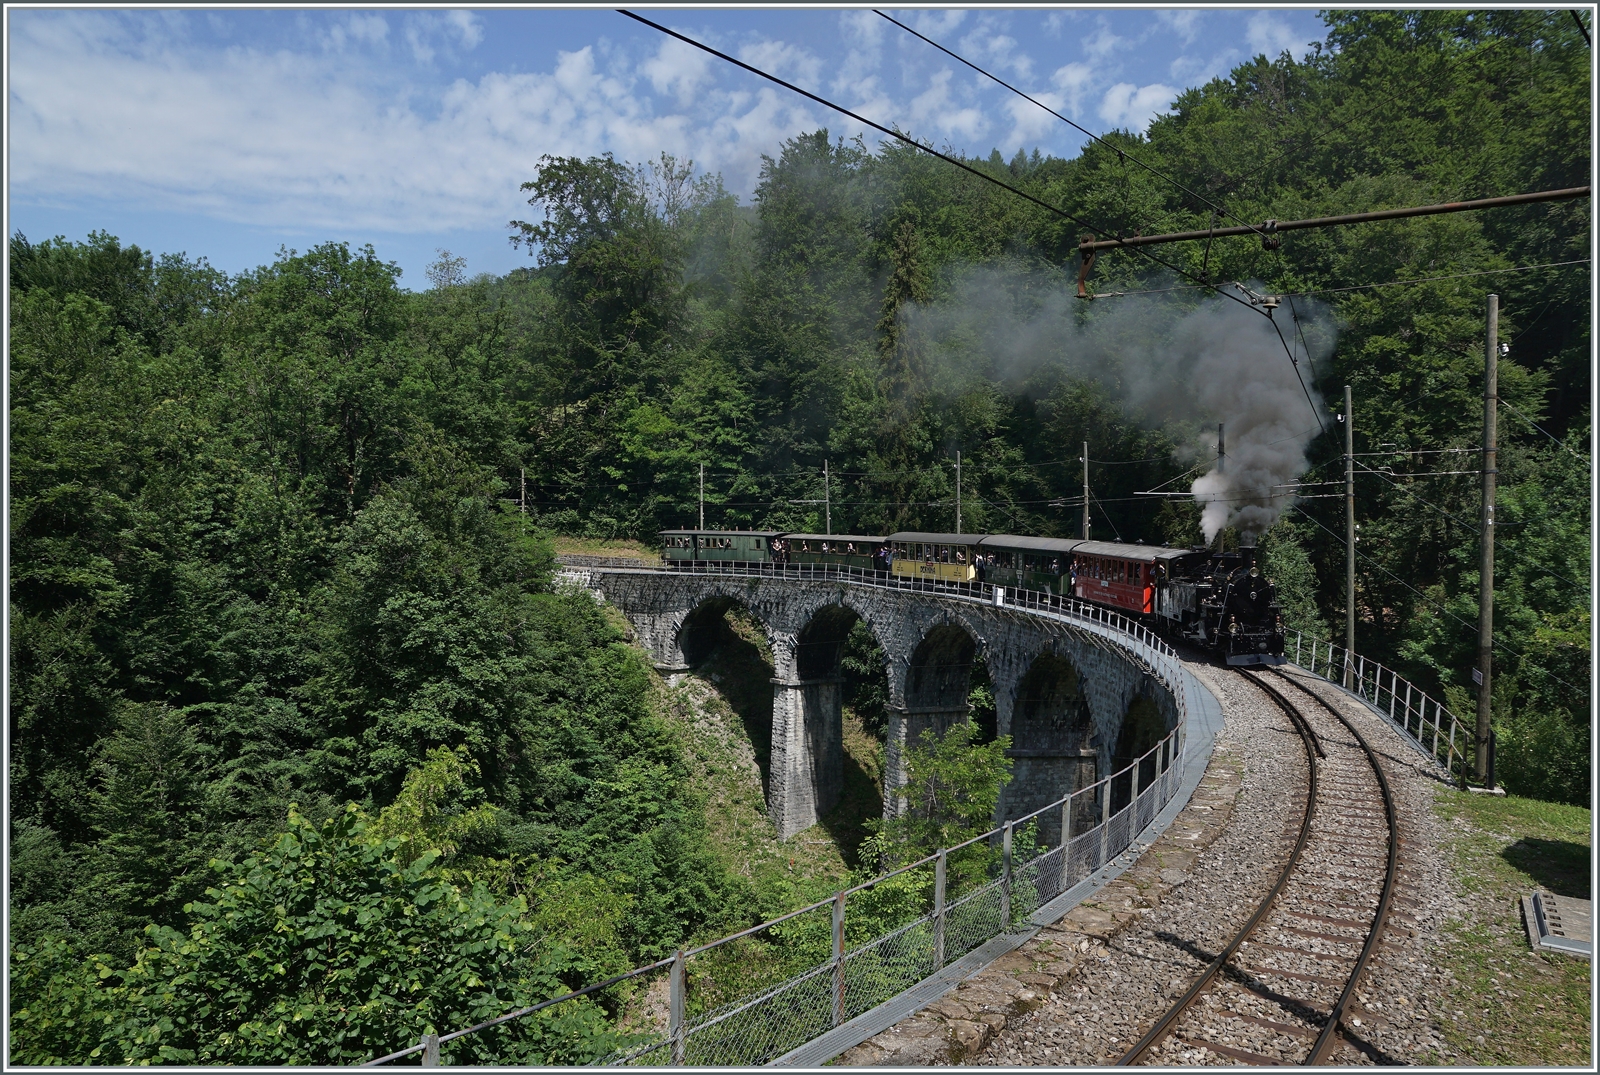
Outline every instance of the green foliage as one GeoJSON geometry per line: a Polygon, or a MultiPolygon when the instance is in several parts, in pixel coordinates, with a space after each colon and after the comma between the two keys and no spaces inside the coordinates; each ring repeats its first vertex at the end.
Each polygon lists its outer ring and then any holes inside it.
{"type": "Polygon", "coordinates": [[[1304,527],[1291,519],[1282,521],[1269,530],[1261,543],[1260,556],[1263,574],[1273,584],[1282,612],[1286,629],[1301,632],[1310,637],[1324,640],[1332,637],[1326,621],[1317,608],[1317,579],[1316,570],[1302,542],[1304,527]]]}
{"type": "MultiPolygon", "coordinates": [[[[870,826],[874,831],[863,848],[862,861],[890,867],[915,860],[991,829],[1001,790],[1010,781],[1009,736],[1000,736],[987,743],[976,742],[977,728],[973,723],[961,720],[940,735],[928,728],[917,743],[907,746],[905,760],[907,780],[901,794],[906,807],[894,817],[870,826]]],[[[993,850],[981,842],[952,855],[947,868],[953,885],[959,888],[985,875],[994,858],[993,850]]]]}
{"type": "MultiPolygon", "coordinates": [[[[209,1056],[237,1047],[180,1022],[151,1038],[184,975],[214,973],[195,937],[208,859],[298,877],[278,848],[290,803],[312,828],[354,803],[399,845],[354,871],[382,891],[430,892],[493,935],[529,924],[601,967],[614,969],[760,918],[777,891],[754,895],[712,853],[674,729],[650,710],[645,662],[587,597],[555,588],[547,529],[638,540],[695,520],[702,464],[709,525],[819,530],[820,466],[829,461],[835,533],[953,527],[953,453],[963,452],[963,526],[975,531],[1076,535],[1083,441],[1092,461],[1096,536],[1194,543],[1193,505],[1133,494],[1180,481],[1197,431],[1181,410],[1165,424],[1126,405],[1145,388],[1126,364],[1077,365],[1066,326],[1120,325],[1129,346],[1153,339],[1140,298],[1074,301],[1076,227],[912,149],[836,140],[825,130],[793,137],[764,163],[752,206],[670,156],[641,169],[608,158],[543,158],[524,190],[543,218],[512,226],[539,261],[496,280],[442,253],[426,292],[411,294],[373,250],[328,242],[232,278],[184,255],[154,255],[97,232],[82,242],[9,238],[11,1009],[31,1058],[209,1056]]],[[[1501,295],[1500,432],[1494,711],[1503,781],[1527,793],[1586,803],[1590,704],[1590,288],[1588,267],[1462,276],[1587,256],[1590,203],[1578,201],[1294,233],[1274,252],[1247,237],[1172,249],[1192,269],[1279,293],[1330,292],[1325,319],[1297,300],[1276,315],[1286,333],[1338,327],[1330,359],[1301,370],[1326,399],[1353,385],[1357,458],[1388,474],[1358,473],[1357,647],[1466,713],[1477,616],[1477,483],[1484,295],[1501,295]]],[[[1576,185],[1590,173],[1590,52],[1563,10],[1329,12],[1327,41],[1307,59],[1257,57],[1182,96],[1143,136],[1117,131],[1070,161],[1029,155],[973,163],[1109,231],[1203,229],[1218,198],[1242,220],[1283,219],[1576,185]],[[1129,152],[1175,176],[1201,200],[1125,161],[1129,152]]],[[[868,857],[897,860],[986,827],[1004,771],[1001,740],[929,745],[916,809],[884,829],[868,857]]],[[[1335,500],[1306,499],[1263,542],[1290,624],[1319,634],[1343,609],[1343,521],[1335,500]]],[[[882,658],[863,629],[845,647],[848,700],[869,726],[883,720],[882,658]]],[[[1093,269],[1098,292],[1170,286],[1133,254],[1106,253],[1093,269]]],[[[260,978],[240,1024],[304,1005],[305,982],[260,978]]],[[[1306,482],[1342,477],[1341,444],[1313,440],[1306,482]]],[[[920,880],[884,888],[882,922],[910,911],[920,880]]],[[[378,901],[382,937],[408,936],[398,900],[378,901]]],[[[981,720],[993,696],[975,671],[973,700],[981,720]]]]}
{"type": "Polygon", "coordinates": [[[409,773],[396,799],[382,810],[369,826],[369,833],[376,839],[399,838],[398,856],[411,861],[433,851],[442,862],[457,859],[469,862],[473,850],[496,844],[502,838],[503,810],[484,800],[483,790],[472,783],[481,772],[464,747],[453,749],[440,746],[429,751],[425,763],[409,773]]]}
{"type": "MultiPolygon", "coordinates": [[[[272,846],[223,872],[208,901],[190,904],[188,932],[152,925],[136,962],[124,971],[100,961],[94,976],[62,967],[58,949],[23,950],[12,959],[27,975],[50,978],[33,1003],[13,1013],[14,1057],[22,1062],[215,1064],[351,1063],[382,1054],[422,1033],[465,1025],[562,993],[595,970],[583,954],[549,944],[525,918],[523,901],[497,902],[481,884],[463,890],[443,880],[429,851],[407,865],[393,854],[401,841],[372,839],[354,805],[319,826],[291,812],[287,829],[272,846]]],[[[593,1002],[577,1000],[498,1035],[467,1037],[449,1050],[452,1061],[471,1063],[500,1058],[524,1063],[579,1062],[605,1054],[620,1041],[593,1002]]]]}

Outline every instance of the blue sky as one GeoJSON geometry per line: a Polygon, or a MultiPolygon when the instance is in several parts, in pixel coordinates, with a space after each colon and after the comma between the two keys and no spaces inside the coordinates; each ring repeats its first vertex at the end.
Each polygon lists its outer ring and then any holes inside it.
{"type": "MultiPolygon", "coordinates": [[[[848,137],[852,122],[604,8],[97,9],[21,9],[8,7],[8,231],[37,239],[101,229],[154,251],[186,251],[232,273],[270,262],[281,245],[299,249],[330,239],[367,243],[404,269],[403,286],[426,288],[425,268],[441,246],[467,258],[469,272],[505,272],[529,260],[508,244],[506,221],[534,213],[518,190],[542,154],[587,155],[608,151],[635,163],[669,152],[723,175],[728,188],[748,200],[765,154],[776,155],[784,139],[823,126],[848,137]]],[[[1144,128],[1183,88],[1204,83],[1257,53],[1303,55],[1324,32],[1316,8],[889,9],[896,17],[1097,131],[1144,128]]],[[[650,17],[881,122],[973,155],[1027,149],[1074,156],[1084,136],[874,15],[870,9],[639,9],[650,17]]]]}

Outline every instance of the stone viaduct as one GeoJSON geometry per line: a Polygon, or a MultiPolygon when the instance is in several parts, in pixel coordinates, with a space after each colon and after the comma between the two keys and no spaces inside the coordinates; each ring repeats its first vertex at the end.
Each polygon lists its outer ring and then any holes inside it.
{"type": "MultiPolygon", "coordinates": [[[[858,618],[872,631],[884,653],[890,698],[884,793],[886,815],[903,808],[904,752],[928,728],[942,731],[968,715],[971,666],[982,656],[994,690],[999,733],[1012,735],[1013,779],[1002,796],[996,821],[1023,816],[1122,767],[1158,742],[1178,721],[1178,706],[1168,688],[1112,630],[1094,624],[1064,623],[1015,608],[944,594],[893,589],[851,580],[692,574],[646,569],[567,570],[564,574],[620,609],[662,674],[684,673],[704,658],[706,630],[735,605],[744,608],[767,632],[774,672],[768,813],[785,840],[814,824],[838,802],[843,782],[841,653],[846,639],[858,618]]],[[[1053,843],[1059,838],[1059,815],[1041,817],[1041,836],[1053,843]]]]}

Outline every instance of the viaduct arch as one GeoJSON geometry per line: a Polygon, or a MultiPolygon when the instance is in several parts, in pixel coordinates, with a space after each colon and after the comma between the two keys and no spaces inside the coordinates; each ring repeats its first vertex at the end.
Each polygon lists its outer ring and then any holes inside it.
{"type": "MultiPolygon", "coordinates": [[[[1179,709],[1172,692],[1113,631],[1098,625],[1059,622],[1004,605],[982,604],[950,595],[878,587],[858,582],[762,576],[703,575],[644,569],[567,569],[563,574],[619,609],[662,674],[686,673],[698,660],[696,621],[739,604],[761,625],[769,641],[774,671],[768,813],[784,840],[812,826],[838,803],[843,781],[841,657],[845,639],[858,617],[874,635],[884,654],[890,697],[883,794],[886,815],[900,810],[906,748],[929,729],[940,731],[967,717],[971,668],[981,655],[993,684],[999,733],[1012,735],[1013,778],[997,807],[996,822],[1026,815],[1111,772],[1113,763],[1176,725],[1179,709]]],[[[1058,840],[1059,818],[1046,815],[1040,825],[1043,838],[1058,840]]]]}

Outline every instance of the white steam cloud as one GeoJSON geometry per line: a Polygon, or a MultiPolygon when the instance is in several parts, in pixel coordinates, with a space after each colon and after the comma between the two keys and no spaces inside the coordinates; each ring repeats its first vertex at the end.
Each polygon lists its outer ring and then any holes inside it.
{"type": "Polygon", "coordinates": [[[1258,536],[1294,503],[1293,484],[1307,468],[1306,448],[1330,420],[1314,385],[1313,369],[1331,355],[1336,331],[1325,307],[1298,299],[1271,312],[1218,296],[1187,306],[1164,296],[1128,296],[1085,303],[1073,297],[1071,280],[1024,269],[987,267],[964,273],[945,300],[906,311],[908,326],[924,335],[938,359],[935,375],[950,380],[988,379],[1027,383],[1052,372],[1100,383],[1142,421],[1180,433],[1179,462],[1209,461],[1210,467],[1192,486],[1207,543],[1229,526],[1258,536]],[[1225,426],[1224,466],[1218,469],[1215,453],[1218,422],[1225,426]]]}

